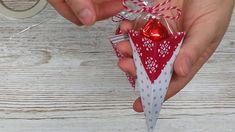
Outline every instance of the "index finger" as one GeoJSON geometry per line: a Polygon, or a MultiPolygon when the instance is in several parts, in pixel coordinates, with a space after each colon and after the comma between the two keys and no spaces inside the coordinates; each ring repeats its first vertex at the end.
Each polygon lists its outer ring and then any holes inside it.
{"type": "MultiPolygon", "coordinates": [[[[94,2],[96,3],[95,6],[96,16],[96,20],[102,20],[113,16],[117,14],[122,10],[124,9],[124,7],[121,0],[103,0],[103,2],[94,2]]],[[[96,1],[98,0],[94,0],[92,1],[96,1]]]]}

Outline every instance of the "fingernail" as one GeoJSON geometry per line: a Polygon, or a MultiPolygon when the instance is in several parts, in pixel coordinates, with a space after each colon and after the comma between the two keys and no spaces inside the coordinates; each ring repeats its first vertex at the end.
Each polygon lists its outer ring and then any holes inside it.
{"type": "Polygon", "coordinates": [[[79,20],[85,25],[92,25],[94,23],[95,19],[94,15],[93,15],[92,11],[87,8],[83,9],[78,13],[79,20]]]}
{"type": "Polygon", "coordinates": [[[120,26],[119,26],[116,31],[116,34],[122,34],[122,32],[120,28],[120,26]]]}
{"type": "Polygon", "coordinates": [[[192,67],[192,63],[190,59],[188,58],[186,58],[183,63],[181,69],[182,74],[185,76],[189,73],[192,67]]]}

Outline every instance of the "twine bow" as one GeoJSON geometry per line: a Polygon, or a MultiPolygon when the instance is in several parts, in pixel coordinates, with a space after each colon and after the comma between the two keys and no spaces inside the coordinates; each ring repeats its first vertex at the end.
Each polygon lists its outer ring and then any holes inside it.
{"type": "MultiPolygon", "coordinates": [[[[180,9],[176,6],[168,6],[168,4],[172,1],[170,0],[165,0],[164,2],[160,3],[155,6],[148,6],[145,2],[144,0],[122,0],[123,2],[123,6],[125,7],[126,11],[127,12],[133,15],[134,14],[138,14],[144,12],[149,13],[166,18],[166,19],[177,20],[181,15],[181,9],[180,9]],[[174,11],[178,14],[176,16],[172,16],[164,14],[164,11],[170,11],[168,10],[174,11]],[[129,2],[130,2],[135,5],[137,9],[130,9],[126,3],[129,2]]],[[[114,22],[119,22],[127,19],[123,14],[119,14],[112,18],[114,22]]]]}

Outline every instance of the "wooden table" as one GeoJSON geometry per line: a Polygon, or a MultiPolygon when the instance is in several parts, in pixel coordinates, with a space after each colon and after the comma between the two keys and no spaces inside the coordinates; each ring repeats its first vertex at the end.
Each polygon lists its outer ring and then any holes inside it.
{"type": "MultiPolygon", "coordinates": [[[[107,38],[113,31],[115,27],[110,21],[98,22],[94,27],[77,27],[58,15],[49,5],[47,9],[37,16],[31,19],[12,21],[0,16],[0,116],[0,132],[145,132],[146,128],[143,114],[137,114],[132,109],[132,102],[139,94],[133,91],[127,81],[124,74],[116,66],[117,60],[107,38]],[[33,24],[33,27],[23,32],[22,31],[33,24]]],[[[165,103],[159,119],[157,129],[161,132],[235,132],[235,17],[235,13],[230,26],[220,46],[212,57],[185,89],[176,96],[165,103]]]]}

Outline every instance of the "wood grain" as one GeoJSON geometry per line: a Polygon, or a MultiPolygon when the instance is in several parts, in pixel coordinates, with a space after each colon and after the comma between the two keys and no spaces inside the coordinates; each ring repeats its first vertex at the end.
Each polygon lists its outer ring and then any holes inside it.
{"type": "MultiPolygon", "coordinates": [[[[46,10],[32,19],[10,21],[3,17],[0,18],[0,106],[0,132],[111,132],[146,132],[144,115],[135,113],[132,109],[132,102],[139,94],[131,89],[124,75],[116,65],[117,60],[107,38],[116,27],[110,21],[98,22],[94,27],[77,27],[58,15],[49,5],[46,10]],[[22,33],[19,32],[30,26],[41,22],[41,24],[22,33]]],[[[176,96],[164,104],[158,123],[158,131],[163,132],[235,132],[235,125],[235,38],[235,17],[233,17],[229,29],[220,46],[216,52],[185,89],[176,96]]]]}

